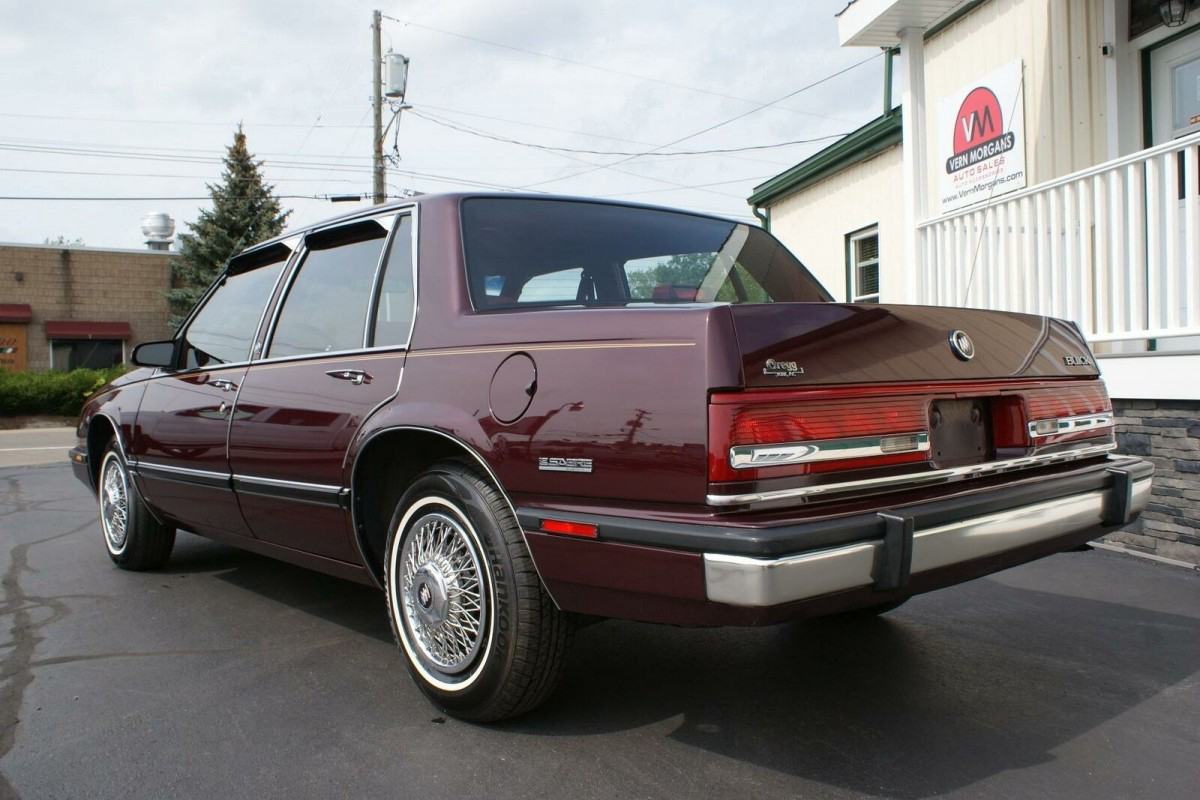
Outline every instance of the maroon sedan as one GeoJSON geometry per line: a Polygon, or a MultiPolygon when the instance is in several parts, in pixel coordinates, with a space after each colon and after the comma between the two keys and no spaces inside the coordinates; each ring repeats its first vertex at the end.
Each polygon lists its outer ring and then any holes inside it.
{"type": "Polygon", "coordinates": [[[578,614],[690,625],[757,624],[851,610],[885,612],[910,596],[1068,549],[1131,522],[1148,501],[1153,467],[1140,459],[1116,456],[1111,404],[1083,339],[1070,322],[980,310],[836,303],[802,265],[768,232],[729,220],[657,208],[542,196],[446,194],[380,207],[286,234],[237,254],[171,341],[143,344],[133,352],[139,368],[89,398],[81,418],[74,470],[98,495],[105,547],[113,561],[129,570],[162,567],[179,528],[385,590],[388,615],[413,677],[437,705],[465,719],[494,720],[525,712],[556,686],[578,614]]]}

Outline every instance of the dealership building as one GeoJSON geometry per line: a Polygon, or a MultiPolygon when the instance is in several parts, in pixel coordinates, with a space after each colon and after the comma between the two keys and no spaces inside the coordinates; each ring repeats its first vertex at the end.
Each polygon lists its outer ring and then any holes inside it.
{"type": "Polygon", "coordinates": [[[884,101],[879,118],[757,187],[748,200],[771,231],[788,245],[840,301],[965,306],[1042,314],[1073,320],[1088,338],[1114,400],[1122,450],[1152,458],[1157,468],[1152,506],[1133,527],[1111,537],[1123,546],[1159,557],[1200,564],[1200,7],[1191,0],[853,0],[836,18],[841,46],[884,49],[884,101]]]}

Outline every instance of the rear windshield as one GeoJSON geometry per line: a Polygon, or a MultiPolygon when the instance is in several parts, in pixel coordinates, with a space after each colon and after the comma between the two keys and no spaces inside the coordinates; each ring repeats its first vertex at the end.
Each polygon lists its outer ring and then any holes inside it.
{"type": "Polygon", "coordinates": [[[540,306],[711,303],[821,302],[833,300],[815,278],[778,241],[757,227],[683,213],[579,201],[491,198],[476,198],[463,201],[462,216],[466,264],[473,305],[479,310],[540,306]]]}

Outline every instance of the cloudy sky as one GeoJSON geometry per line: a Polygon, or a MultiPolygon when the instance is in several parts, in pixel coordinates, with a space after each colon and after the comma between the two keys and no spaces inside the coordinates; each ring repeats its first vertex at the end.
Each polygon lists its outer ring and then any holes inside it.
{"type": "MultiPolygon", "coordinates": [[[[684,151],[734,149],[829,137],[850,131],[879,114],[883,62],[871,50],[838,48],[834,16],[845,0],[562,0],[401,2],[211,1],[203,3],[72,2],[26,5],[8,1],[0,34],[0,197],[204,197],[238,121],[297,225],[351,210],[355,205],[310,197],[370,192],[370,18],[374,7],[385,13],[383,45],[412,58],[406,110],[394,141],[401,160],[388,171],[389,194],[495,188],[609,197],[702,210],[750,219],[745,199],[754,186],[830,143],[833,139],[725,154],[675,154],[684,151]],[[849,67],[849,71],[766,107],[761,107],[849,67]]],[[[167,211],[183,226],[195,219],[205,200],[1,200],[0,242],[35,243],[61,236],[93,246],[141,247],[140,219],[149,210],[167,211]]]]}

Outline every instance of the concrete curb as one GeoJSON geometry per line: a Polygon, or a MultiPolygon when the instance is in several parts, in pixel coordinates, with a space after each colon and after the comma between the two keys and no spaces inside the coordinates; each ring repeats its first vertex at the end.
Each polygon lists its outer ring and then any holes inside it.
{"type": "Polygon", "coordinates": [[[1177,567],[1200,572],[1200,565],[1156,555],[1129,548],[1121,544],[1094,541],[1089,543],[1094,548],[1120,553],[1177,567]]]}

